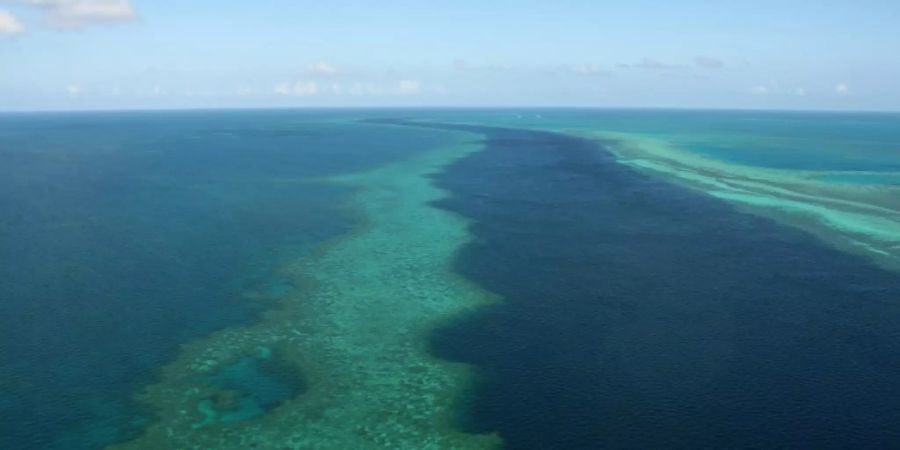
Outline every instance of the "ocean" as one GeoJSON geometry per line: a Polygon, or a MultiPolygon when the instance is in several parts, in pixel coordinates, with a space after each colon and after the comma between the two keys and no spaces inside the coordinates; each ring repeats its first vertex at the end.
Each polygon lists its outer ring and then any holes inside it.
{"type": "Polygon", "coordinates": [[[0,449],[156,448],[808,448],[887,447],[900,435],[900,200],[900,114],[633,110],[518,109],[459,110],[371,109],[1,114],[0,124],[0,449]]]}

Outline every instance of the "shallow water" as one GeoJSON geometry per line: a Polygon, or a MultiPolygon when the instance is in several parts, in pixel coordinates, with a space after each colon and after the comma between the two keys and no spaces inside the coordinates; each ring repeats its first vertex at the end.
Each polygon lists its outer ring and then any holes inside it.
{"type": "Polygon", "coordinates": [[[439,120],[453,122],[561,132],[597,141],[624,163],[650,175],[695,189],[733,204],[748,212],[771,218],[814,234],[838,249],[876,259],[883,266],[900,271],[900,186],[895,183],[900,165],[900,113],[880,113],[636,110],[562,110],[505,110],[444,112],[439,120]]]}
{"type": "Polygon", "coordinates": [[[442,329],[433,341],[437,354],[477,366],[483,378],[472,394],[472,406],[461,422],[471,431],[498,430],[509,448],[844,448],[858,446],[886,447],[898,439],[900,380],[900,277],[862,258],[838,252],[803,232],[734,210],[727,203],[653,179],[620,165],[589,142],[546,133],[482,129],[490,137],[485,150],[453,166],[438,179],[454,196],[440,205],[474,220],[475,241],[464,249],[457,263],[459,272],[505,298],[502,303],[442,329]]]}
{"type": "Polygon", "coordinates": [[[263,448],[275,446],[442,448],[656,448],[885,446],[897,439],[894,425],[900,417],[899,272],[885,269],[900,246],[896,198],[889,183],[900,166],[898,116],[646,111],[526,110],[360,110],[1,115],[0,125],[0,448],[100,448],[120,441],[123,448],[263,448]]]}
{"type": "Polygon", "coordinates": [[[828,182],[873,185],[883,184],[886,185],[900,185],[900,174],[896,174],[890,173],[886,174],[878,173],[858,173],[854,174],[826,174],[817,178],[828,182]]]}
{"type": "Polygon", "coordinates": [[[178,347],[218,329],[252,323],[259,312],[273,306],[272,300],[296,288],[292,282],[273,273],[281,265],[305,256],[317,245],[352,228],[357,214],[343,207],[353,190],[338,185],[316,182],[316,178],[366,169],[444,143],[434,132],[393,129],[349,123],[347,113],[260,112],[129,113],[3,115],[0,119],[0,357],[0,448],[92,448],[139,433],[153,413],[130,399],[143,385],[153,381],[159,368],[177,355],[178,347]]]}

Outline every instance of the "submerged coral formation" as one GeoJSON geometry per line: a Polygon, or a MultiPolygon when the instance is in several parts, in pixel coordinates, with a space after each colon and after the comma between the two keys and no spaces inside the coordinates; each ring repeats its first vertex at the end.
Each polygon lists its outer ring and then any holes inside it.
{"type": "Polygon", "coordinates": [[[454,405],[472,377],[467,366],[436,359],[427,352],[427,334],[441,321],[492,301],[492,296],[452,272],[451,263],[457,249],[469,239],[464,219],[430,205],[447,194],[431,184],[430,174],[481,147],[472,134],[458,133],[455,145],[430,151],[371,171],[330,179],[357,189],[353,206],[362,216],[363,225],[353,233],[330,242],[313,255],[283,267],[277,277],[293,280],[295,289],[277,289],[279,307],[267,312],[252,326],[221,330],[205,339],[185,346],[177,360],[162,370],[161,379],[138,396],[140,400],[154,409],[158,418],[139,439],[117,445],[116,449],[241,449],[256,448],[351,449],[378,448],[443,449],[491,448],[500,445],[497,435],[472,435],[454,429],[454,405]],[[302,372],[303,394],[282,398],[291,390],[276,383],[259,365],[271,360],[302,372]],[[262,391],[249,385],[256,383],[276,386],[262,391]],[[242,373],[256,380],[240,381],[242,373]]]}
{"type": "Polygon", "coordinates": [[[845,250],[866,255],[891,268],[900,269],[900,186],[878,181],[889,181],[900,175],[896,174],[804,170],[787,170],[740,165],[711,159],[679,148],[662,140],[636,134],[577,130],[576,134],[599,140],[624,163],[700,190],[753,212],[808,231],[845,250]],[[849,178],[852,182],[835,182],[849,178]],[[871,175],[863,182],[858,179],[871,175]]]}

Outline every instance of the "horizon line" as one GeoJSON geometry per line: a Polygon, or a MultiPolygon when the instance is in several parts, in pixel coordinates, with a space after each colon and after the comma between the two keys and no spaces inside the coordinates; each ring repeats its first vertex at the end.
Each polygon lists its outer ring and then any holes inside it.
{"type": "Polygon", "coordinates": [[[608,110],[655,111],[706,111],[729,112],[842,113],[900,114],[900,109],[826,109],[730,107],[633,106],[605,106],[559,105],[546,106],[534,105],[383,105],[376,106],[325,105],[310,105],[306,106],[241,106],[189,107],[131,108],[65,108],[0,110],[0,114],[85,113],[120,113],[165,112],[242,111],[339,110],[516,110],[608,110]]]}

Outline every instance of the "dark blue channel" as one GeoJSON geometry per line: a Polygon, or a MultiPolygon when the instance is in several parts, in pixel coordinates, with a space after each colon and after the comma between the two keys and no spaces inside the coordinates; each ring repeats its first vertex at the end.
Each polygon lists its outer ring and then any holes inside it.
{"type": "Polygon", "coordinates": [[[474,239],[461,253],[455,266],[463,275],[505,298],[503,302],[445,326],[433,337],[433,350],[442,357],[475,365],[481,378],[471,394],[462,426],[473,432],[498,431],[511,449],[783,448],[890,448],[900,444],[900,275],[879,268],[862,258],[838,252],[803,232],[739,212],[724,202],[648,177],[619,164],[594,143],[562,135],[532,131],[446,125],[486,135],[486,150],[461,160],[436,178],[453,196],[438,205],[473,220],[474,239]]]}

